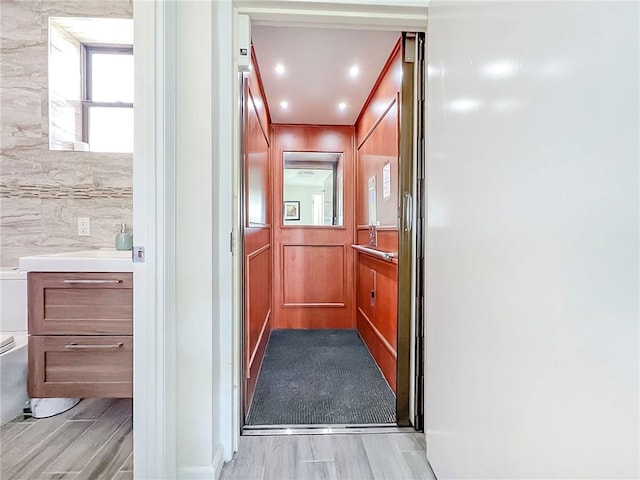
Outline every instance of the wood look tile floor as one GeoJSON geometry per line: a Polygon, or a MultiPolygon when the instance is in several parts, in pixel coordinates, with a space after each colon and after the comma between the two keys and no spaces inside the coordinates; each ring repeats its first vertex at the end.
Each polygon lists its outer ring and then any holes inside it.
{"type": "Polygon", "coordinates": [[[424,433],[389,433],[385,434],[250,436],[240,437],[239,450],[231,461],[225,464],[222,471],[221,480],[229,480],[271,479],[278,480],[336,479],[353,480],[397,480],[420,479],[436,480],[426,460],[424,433]]]}
{"type": "Polygon", "coordinates": [[[133,479],[132,399],[85,399],[67,412],[45,419],[16,419],[0,427],[0,479],[5,480],[65,480],[69,479],[78,480],[122,480],[133,479]]]}

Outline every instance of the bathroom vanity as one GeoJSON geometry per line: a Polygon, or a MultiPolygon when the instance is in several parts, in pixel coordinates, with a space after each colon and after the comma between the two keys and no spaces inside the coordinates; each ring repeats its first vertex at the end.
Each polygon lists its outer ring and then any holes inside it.
{"type": "Polygon", "coordinates": [[[80,252],[22,257],[19,262],[20,269],[27,271],[28,297],[29,368],[28,373],[28,390],[31,398],[61,397],[132,397],[133,357],[133,287],[131,253],[112,250],[90,250],[80,252]]]}

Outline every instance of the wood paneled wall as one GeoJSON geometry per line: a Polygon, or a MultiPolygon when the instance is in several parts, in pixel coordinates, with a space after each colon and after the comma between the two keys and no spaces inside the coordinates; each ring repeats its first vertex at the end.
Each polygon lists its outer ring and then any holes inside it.
{"type": "MultiPolygon", "coordinates": [[[[369,241],[368,224],[369,195],[368,182],[370,177],[376,175],[376,216],[379,223],[377,249],[385,251],[398,252],[398,186],[400,103],[402,72],[400,42],[398,42],[356,124],[356,236],[358,244],[368,245],[369,241]],[[391,175],[390,194],[386,199],[383,192],[383,168],[388,163],[391,175]]],[[[360,252],[356,257],[357,301],[357,329],[392,389],[396,390],[398,268],[396,263],[379,260],[360,252]]]]}
{"type": "Polygon", "coordinates": [[[273,125],[272,165],[274,192],[273,214],[274,224],[274,266],[276,273],[274,280],[274,301],[273,328],[293,328],[304,329],[327,328],[355,328],[355,299],[352,243],[354,234],[354,200],[351,187],[354,183],[354,126],[273,125]],[[283,156],[285,151],[324,152],[341,152],[344,169],[344,221],[342,226],[283,226],[283,156]]]}
{"type": "Polygon", "coordinates": [[[272,193],[270,167],[270,126],[269,115],[254,56],[254,70],[243,78],[243,125],[244,215],[245,228],[244,237],[244,310],[245,413],[251,402],[257,378],[271,328],[273,271],[272,266],[272,256],[271,203],[272,193]]]}

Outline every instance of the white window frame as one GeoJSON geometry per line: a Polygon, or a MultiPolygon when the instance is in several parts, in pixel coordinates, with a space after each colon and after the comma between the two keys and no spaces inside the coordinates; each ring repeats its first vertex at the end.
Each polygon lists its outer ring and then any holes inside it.
{"type": "Polygon", "coordinates": [[[133,45],[127,45],[86,44],[82,44],[82,102],[82,141],[91,147],[89,135],[90,127],[90,110],[95,107],[108,108],[128,108],[133,110],[133,102],[101,101],[94,100],[92,89],[92,82],[94,75],[92,67],[92,55],[96,53],[131,55],[135,59],[133,56],[133,45]]]}

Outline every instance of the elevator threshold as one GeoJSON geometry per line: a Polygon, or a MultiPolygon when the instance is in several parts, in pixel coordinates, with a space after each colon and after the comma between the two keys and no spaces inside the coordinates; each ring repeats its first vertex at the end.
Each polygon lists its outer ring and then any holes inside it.
{"type": "Polygon", "coordinates": [[[411,433],[416,431],[412,426],[399,426],[391,424],[356,424],[344,425],[310,424],[306,425],[300,424],[293,425],[277,425],[245,426],[241,435],[248,436],[265,436],[288,435],[327,435],[350,434],[411,433]]]}

